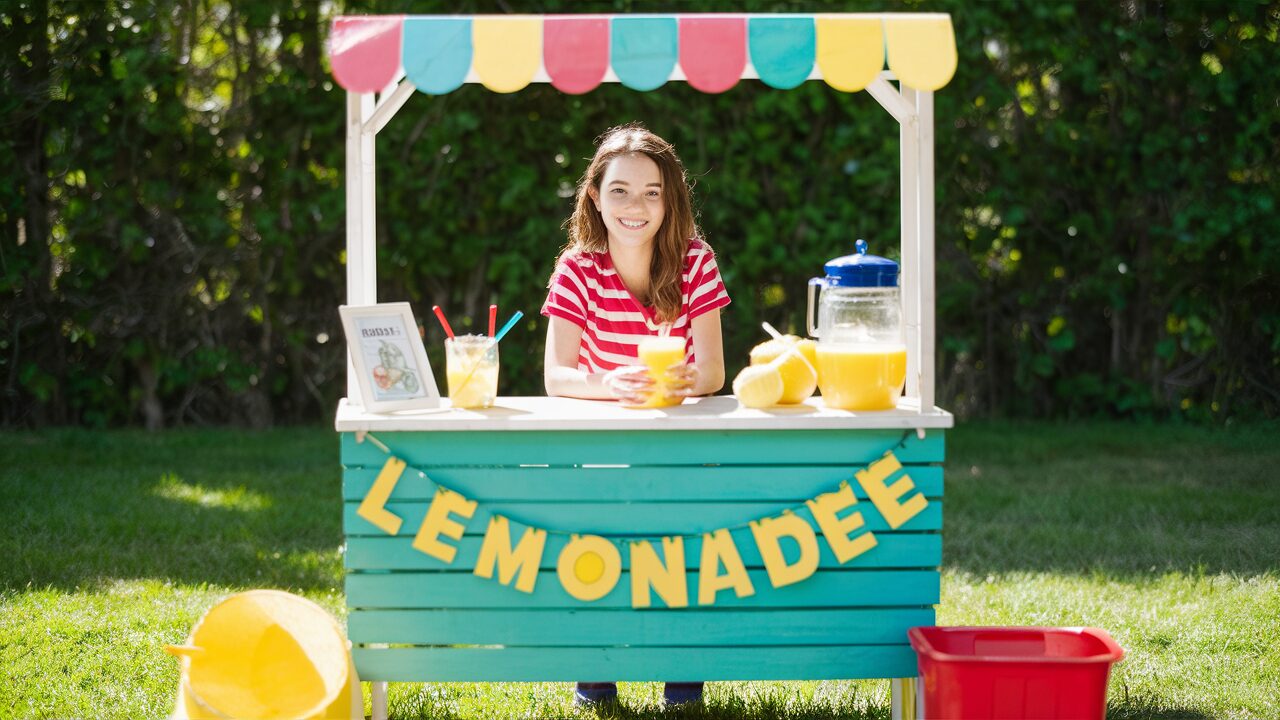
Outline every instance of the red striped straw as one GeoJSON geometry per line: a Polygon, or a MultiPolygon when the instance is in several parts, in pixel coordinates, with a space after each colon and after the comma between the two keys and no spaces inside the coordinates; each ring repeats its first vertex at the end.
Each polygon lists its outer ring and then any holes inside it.
{"type": "Polygon", "coordinates": [[[433,311],[450,340],[454,338],[454,334],[440,306],[437,305],[433,307],[433,311]]]}
{"type": "Polygon", "coordinates": [[[489,337],[494,337],[496,328],[497,308],[497,304],[491,304],[489,307],[488,330],[489,337]]]}

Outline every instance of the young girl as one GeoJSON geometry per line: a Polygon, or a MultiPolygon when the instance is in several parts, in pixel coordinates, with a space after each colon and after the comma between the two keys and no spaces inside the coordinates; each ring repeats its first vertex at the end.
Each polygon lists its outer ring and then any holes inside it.
{"type": "Polygon", "coordinates": [[[579,183],[575,210],[565,224],[570,239],[550,280],[548,296],[540,312],[549,318],[544,377],[547,394],[592,399],[618,399],[639,405],[654,386],[645,367],[638,365],[638,342],[667,328],[670,335],[686,338],[687,363],[669,372],[668,391],[677,396],[703,396],[720,390],[725,380],[719,309],[730,303],[710,246],[698,237],[684,167],[670,144],[636,123],[611,129],[600,137],[596,153],[579,183]]]}
{"type": "MultiPolygon", "coordinates": [[[[667,392],[680,396],[708,395],[721,389],[725,379],[719,310],[730,302],[710,247],[700,238],[692,212],[690,194],[683,166],[671,145],[637,123],[613,128],[601,136],[593,158],[579,184],[574,212],[565,224],[570,239],[549,282],[549,292],[541,312],[549,318],[544,375],[547,394],[593,399],[617,398],[636,405],[645,401],[654,386],[646,368],[638,365],[637,346],[643,338],[663,332],[686,339],[687,363],[668,371],[667,392]]],[[[576,705],[616,700],[615,682],[579,683],[575,695],[576,705]]],[[[669,706],[700,701],[704,683],[666,683],[664,697],[669,706]]]]}

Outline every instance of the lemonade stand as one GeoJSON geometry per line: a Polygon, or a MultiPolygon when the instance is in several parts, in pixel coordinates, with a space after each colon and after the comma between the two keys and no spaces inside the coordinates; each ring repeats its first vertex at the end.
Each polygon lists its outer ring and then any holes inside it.
{"type": "Polygon", "coordinates": [[[702,398],[671,407],[623,408],[616,403],[545,397],[498,397],[490,409],[384,413],[369,412],[352,375],[336,416],[342,451],[348,633],[360,678],[374,682],[373,716],[385,717],[386,682],[419,681],[730,680],[891,678],[894,717],[914,717],[917,668],[906,630],[934,624],[940,583],[944,434],[954,417],[935,406],[933,96],[953,75],[957,57],[949,15],[933,14],[345,17],[335,20],[329,49],[334,76],[347,93],[347,304],[376,304],[374,138],[415,93],[444,94],[470,81],[502,93],[545,81],[567,93],[585,93],[605,81],[647,92],[669,81],[686,81],[702,92],[721,93],[746,78],[783,90],[814,79],[846,92],[865,90],[899,122],[901,155],[901,333],[906,346],[906,389],[892,409],[869,412],[832,409],[817,396],[798,404],[750,410],[730,396],[702,398]]]}

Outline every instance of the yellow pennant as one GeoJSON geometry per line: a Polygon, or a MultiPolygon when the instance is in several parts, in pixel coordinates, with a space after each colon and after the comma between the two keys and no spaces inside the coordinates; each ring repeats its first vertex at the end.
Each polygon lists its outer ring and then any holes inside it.
{"type": "Polygon", "coordinates": [[[958,60],[953,29],[949,16],[916,18],[905,17],[884,20],[888,65],[901,82],[908,87],[924,91],[938,90],[948,83],[954,75],[958,60]]]}
{"type": "Polygon", "coordinates": [[[538,18],[517,17],[513,18],[491,17],[477,17],[472,20],[473,36],[473,67],[485,87],[498,93],[510,93],[520,90],[530,83],[541,64],[542,48],[542,21],[538,18]]]}
{"type": "Polygon", "coordinates": [[[876,19],[850,19],[817,16],[815,20],[816,36],[816,61],[827,84],[843,92],[855,92],[863,89],[874,80],[885,64],[882,22],[876,19]]]}

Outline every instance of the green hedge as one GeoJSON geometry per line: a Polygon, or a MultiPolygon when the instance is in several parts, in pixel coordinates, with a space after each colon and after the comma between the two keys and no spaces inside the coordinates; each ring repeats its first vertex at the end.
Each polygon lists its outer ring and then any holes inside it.
{"type": "MultiPolygon", "coordinates": [[[[250,3],[158,1],[151,3],[16,2],[1,14],[0,166],[11,169],[0,189],[0,422],[11,425],[240,423],[257,425],[327,419],[346,382],[337,307],[344,297],[344,95],[327,74],[328,5],[315,0],[250,3]]],[[[1280,414],[1280,181],[1280,93],[1275,78],[1280,7],[1274,3],[1028,2],[742,3],[749,12],[940,10],[952,13],[961,61],[954,81],[937,95],[938,403],[963,415],[1070,416],[1103,414],[1220,420],[1280,414]]],[[[818,82],[780,92],[746,80],[720,96],[701,95],[681,82],[644,94],[610,84],[584,96],[564,96],[545,84],[504,96],[470,85],[444,97],[415,96],[378,139],[379,298],[412,301],[437,370],[443,365],[431,304],[447,307],[456,328],[482,325],[490,301],[531,318],[504,342],[503,394],[540,393],[544,324],[538,313],[576,183],[598,132],[616,123],[640,119],[676,145],[693,176],[701,226],[718,253],[733,303],[724,318],[729,377],[762,336],[760,320],[802,331],[806,280],[863,236],[877,253],[898,255],[897,127],[866,93],[841,94],[818,82]]],[[[562,2],[519,4],[528,12],[723,11],[723,3],[562,2]]],[[[377,3],[340,2],[336,12],[489,12],[510,10],[482,3],[377,3]]]]}

